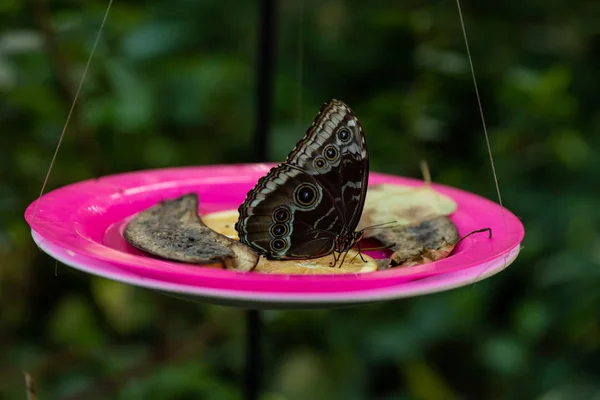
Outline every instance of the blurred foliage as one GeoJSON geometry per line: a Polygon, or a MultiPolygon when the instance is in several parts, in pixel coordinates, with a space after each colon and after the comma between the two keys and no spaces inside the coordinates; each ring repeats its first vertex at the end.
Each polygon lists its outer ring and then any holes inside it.
{"type": "MultiPolygon", "coordinates": [[[[484,282],[445,293],[345,309],[265,312],[264,400],[327,399],[597,399],[600,395],[600,210],[597,204],[600,184],[599,131],[600,2],[510,0],[502,2],[463,2],[462,7],[504,203],[523,220],[527,231],[522,254],[508,270],[484,282]]],[[[108,1],[0,1],[0,384],[0,399],[21,399],[25,397],[22,370],[28,370],[37,381],[39,399],[241,399],[243,363],[243,310],[183,302],[146,290],[82,274],[57,263],[36,249],[22,216],[25,208],[38,194],[108,1]]],[[[453,1],[362,2],[357,0],[279,1],[274,114],[269,152],[271,160],[281,160],[304,133],[321,104],[333,96],[349,103],[362,121],[368,138],[373,170],[419,177],[419,160],[428,160],[435,181],[497,199],[456,5],[453,1]]],[[[98,175],[148,168],[253,161],[258,3],[249,1],[132,0],[115,1],[83,88],[81,101],[60,150],[47,190],[98,175]]]]}

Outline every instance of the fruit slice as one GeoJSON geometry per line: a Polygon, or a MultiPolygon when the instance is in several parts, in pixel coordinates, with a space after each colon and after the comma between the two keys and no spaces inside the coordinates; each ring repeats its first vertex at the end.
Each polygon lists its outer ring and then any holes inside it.
{"type": "Polygon", "coordinates": [[[387,184],[380,184],[369,187],[364,209],[359,228],[395,221],[395,225],[409,225],[440,216],[448,216],[456,210],[457,205],[451,198],[440,193],[428,185],[417,187],[402,186],[387,184]]]}
{"type": "MultiPolygon", "coordinates": [[[[268,260],[261,257],[254,271],[267,274],[298,274],[302,275],[319,274],[325,274],[329,275],[338,274],[355,274],[359,273],[372,272],[378,269],[376,261],[363,253],[363,257],[367,262],[362,261],[355,250],[348,251],[348,253],[343,264],[332,267],[330,265],[334,260],[333,255],[320,258],[305,260],[290,260],[284,261],[268,260]]],[[[238,210],[226,210],[202,215],[203,222],[210,228],[230,238],[237,240],[238,236],[234,226],[238,219],[238,210]]]]}
{"type": "Polygon", "coordinates": [[[209,213],[201,216],[202,220],[206,226],[213,230],[234,240],[239,240],[237,232],[235,229],[235,224],[239,217],[238,209],[231,209],[233,210],[228,210],[209,213]]]}
{"type": "Polygon", "coordinates": [[[324,275],[347,274],[357,274],[377,271],[378,267],[376,261],[363,253],[363,257],[366,261],[366,263],[362,261],[356,250],[350,250],[346,256],[345,261],[340,265],[341,259],[336,266],[332,267],[330,265],[334,260],[333,255],[315,259],[303,260],[274,261],[261,258],[258,264],[254,270],[254,272],[269,274],[280,274],[311,275],[315,274],[324,275]]]}
{"type": "Polygon", "coordinates": [[[394,252],[389,261],[389,267],[396,267],[400,266],[404,267],[432,262],[446,257],[451,253],[459,238],[457,229],[453,222],[448,218],[444,216],[434,218],[410,225],[402,226],[397,226],[384,229],[374,230],[372,237],[378,240],[383,244],[392,246],[391,249],[394,252]]]}
{"type": "Polygon", "coordinates": [[[390,248],[394,252],[387,266],[380,265],[380,270],[387,267],[410,266],[432,262],[446,257],[450,254],[458,240],[458,232],[456,226],[447,216],[451,214],[456,210],[457,206],[453,199],[438,192],[428,184],[418,187],[414,187],[380,184],[369,188],[365,205],[359,226],[359,230],[381,224],[385,226],[367,229],[364,234],[364,238],[373,238],[390,248]]]}

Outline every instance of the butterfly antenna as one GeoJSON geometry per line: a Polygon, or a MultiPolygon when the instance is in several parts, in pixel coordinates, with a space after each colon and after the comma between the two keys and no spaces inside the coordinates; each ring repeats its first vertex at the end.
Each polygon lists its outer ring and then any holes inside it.
{"type": "Polygon", "coordinates": [[[363,232],[368,230],[372,230],[373,229],[382,227],[386,225],[393,224],[397,223],[397,221],[391,221],[387,222],[370,226],[363,229],[362,230],[363,232]]]}
{"type": "Polygon", "coordinates": [[[368,251],[383,250],[388,250],[395,246],[396,244],[397,243],[393,243],[393,244],[385,246],[370,248],[361,249],[364,251],[368,251]]]}
{"type": "MultiPolygon", "coordinates": [[[[351,259],[350,264],[352,264],[356,258],[357,257],[360,255],[362,260],[362,254],[360,253],[360,249],[358,253],[359,254],[357,254],[351,259]]],[[[363,258],[363,262],[367,262],[364,260],[363,258]]]]}
{"type": "Polygon", "coordinates": [[[489,228],[478,229],[480,230],[475,230],[461,237],[454,245],[454,247],[458,246],[459,243],[468,237],[474,234],[478,233],[482,233],[487,231],[489,234],[489,239],[493,238],[492,237],[492,229],[488,227],[489,228]]]}

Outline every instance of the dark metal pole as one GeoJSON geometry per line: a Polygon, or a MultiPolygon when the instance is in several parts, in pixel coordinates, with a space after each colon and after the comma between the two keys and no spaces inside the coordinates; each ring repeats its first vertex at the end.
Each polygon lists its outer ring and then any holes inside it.
{"type": "Polygon", "coordinates": [[[245,391],[245,400],[257,400],[259,396],[262,375],[261,350],[260,341],[261,343],[261,326],[262,324],[260,310],[246,310],[246,340],[245,391]]]}
{"type": "Polygon", "coordinates": [[[254,145],[254,153],[255,161],[260,162],[267,161],[269,151],[268,140],[268,136],[271,120],[271,113],[273,97],[274,65],[275,39],[275,0],[259,0],[259,16],[260,20],[259,24],[258,47],[257,72],[257,94],[256,127],[254,145]]]}
{"type": "MultiPolygon", "coordinates": [[[[257,72],[257,97],[256,120],[254,147],[254,155],[255,161],[262,162],[267,161],[269,152],[268,135],[270,129],[273,94],[274,61],[275,41],[275,0],[259,0],[259,26],[257,72]]],[[[260,392],[262,375],[261,348],[261,332],[262,327],[261,314],[259,310],[247,310],[246,315],[246,333],[245,400],[257,400],[260,392]]]]}

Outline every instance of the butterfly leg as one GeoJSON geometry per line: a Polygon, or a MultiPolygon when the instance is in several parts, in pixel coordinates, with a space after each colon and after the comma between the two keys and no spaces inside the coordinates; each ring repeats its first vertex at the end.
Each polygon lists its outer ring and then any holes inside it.
{"type": "Polygon", "coordinates": [[[364,258],[361,252],[360,243],[359,241],[357,244],[358,254],[363,262],[364,263],[368,262],[364,259],[364,258]]]}
{"type": "Polygon", "coordinates": [[[342,259],[341,263],[340,263],[338,268],[342,268],[341,267],[343,264],[348,253],[348,251],[346,251],[343,256],[342,259]]]}
{"type": "Polygon", "coordinates": [[[338,260],[339,260],[340,255],[335,250],[333,253],[334,260],[333,263],[330,263],[330,267],[335,267],[335,264],[336,266],[338,260]]]}

